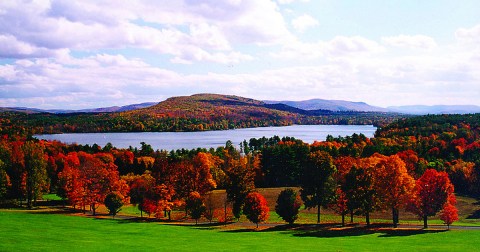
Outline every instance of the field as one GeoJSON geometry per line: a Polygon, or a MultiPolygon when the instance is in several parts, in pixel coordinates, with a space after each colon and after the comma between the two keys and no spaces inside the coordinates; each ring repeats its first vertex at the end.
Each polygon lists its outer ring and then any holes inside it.
{"type": "Polygon", "coordinates": [[[479,249],[478,244],[480,240],[480,230],[408,230],[372,229],[368,230],[361,228],[348,230],[322,229],[292,229],[284,230],[280,227],[256,231],[250,228],[230,229],[219,226],[204,226],[180,225],[152,222],[125,220],[88,218],[76,216],[69,216],[39,211],[25,211],[4,210],[0,212],[0,221],[2,225],[0,232],[0,251],[130,251],[134,250],[179,251],[284,251],[302,251],[311,250],[334,251],[404,251],[408,250],[421,251],[474,251],[479,249]]]}
{"type": "MultiPolygon", "coordinates": [[[[273,210],[269,221],[258,229],[244,219],[237,223],[225,225],[211,224],[203,220],[201,225],[194,225],[192,221],[181,218],[175,221],[157,220],[146,218],[137,218],[138,210],[133,206],[124,207],[120,215],[114,219],[103,214],[96,218],[73,211],[66,210],[62,207],[53,207],[49,206],[31,210],[0,210],[0,251],[139,251],[313,251],[476,251],[480,251],[480,228],[471,229],[457,228],[447,231],[440,221],[433,218],[429,222],[432,228],[425,230],[410,225],[422,224],[405,213],[406,220],[401,220],[402,227],[395,229],[390,228],[388,213],[376,213],[373,228],[365,228],[360,217],[355,218],[355,224],[343,228],[338,225],[339,217],[328,211],[324,211],[321,225],[315,225],[315,211],[302,210],[298,224],[291,226],[285,226],[273,210]]],[[[478,203],[475,199],[458,197],[458,204],[460,212],[460,221],[455,225],[468,226],[480,226],[478,220],[471,217],[478,212],[478,203]]],[[[280,189],[259,189],[271,202],[280,189]]],[[[223,196],[223,191],[215,191],[216,204],[220,203],[223,196]]],[[[59,200],[50,194],[44,198],[51,200],[59,200]]],[[[175,216],[182,216],[183,212],[178,211],[175,216]]],[[[270,203],[272,210],[275,203],[270,203]]],[[[101,207],[99,212],[105,212],[101,207]]]]}

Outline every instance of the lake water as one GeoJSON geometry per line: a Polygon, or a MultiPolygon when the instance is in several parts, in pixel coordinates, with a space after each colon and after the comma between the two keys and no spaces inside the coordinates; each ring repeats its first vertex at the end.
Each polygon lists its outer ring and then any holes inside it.
{"type": "Polygon", "coordinates": [[[322,141],[326,139],[327,135],[331,135],[335,137],[342,136],[349,136],[355,133],[359,134],[361,133],[368,137],[373,137],[377,127],[370,125],[292,125],[294,126],[276,127],[265,127],[217,131],[187,132],[143,132],[121,133],[72,133],[45,135],[35,135],[37,139],[56,140],[66,143],[88,144],[91,145],[95,143],[102,147],[109,143],[118,148],[140,147],[140,142],[144,142],[151,145],[154,149],[173,150],[185,148],[186,149],[205,148],[225,146],[226,141],[230,140],[238,148],[240,143],[251,138],[272,137],[276,135],[280,137],[288,136],[303,140],[304,142],[311,143],[315,141],[322,141]]]}

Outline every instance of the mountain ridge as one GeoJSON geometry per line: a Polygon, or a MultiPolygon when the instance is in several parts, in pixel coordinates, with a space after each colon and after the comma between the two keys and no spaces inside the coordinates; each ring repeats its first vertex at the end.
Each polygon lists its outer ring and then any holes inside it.
{"type": "MultiPolygon", "coordinates": [[[[180,96],[172,97],[160,102],[149,102],[119,106],[102,107],[98,108],[73,110],[55,109],[44,109],[21,107],[0,107],[0,112],[5,111],[21,112],[29,114],[36,113],[70,114],[73,113],[104,113],[127,112],[142,109],[146,109],[164,103],[169,103],[173,100],[186,100],[202,102],[205,104],[215,105],[215,101],[219,105],[225,104],[234,105],[245,105],[249,102],[251,106],[262,106],[272,109],[305,115],[324,115],[339,112],[380,112],[384,113],[389,112],[415,115],[438,114],[459,114],[480,113],[480,106],[472,105],[419,105],[391,106],[384,108],[370,105],[364,102],[356,102],[341,100],[311,99],[300,101],[293,101],[285,100],[281,101],[269,100],[262,101],[233,95],[227,95],[202,93],[189,96],[180,96]]],[[[176,109],[170,106],[163,109],[176,109]]],[[[178,101],[173,103],[178,105],[178,101]]]]}

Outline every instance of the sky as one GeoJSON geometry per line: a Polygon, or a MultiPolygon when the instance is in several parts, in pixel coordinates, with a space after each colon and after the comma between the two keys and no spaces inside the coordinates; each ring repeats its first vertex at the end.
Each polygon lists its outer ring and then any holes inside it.
{"type": "Polygon", "coordinates": [[[134,0],[128,1],[106,0],[59,1],[54,0],[0,0],[0,107],[32,107],[46,109],[78,109],[125,105],[146,102],[158,102],[170,97],[206,93],[228,94],[263,100],[303,100],[317,98],[333,100],[359,101],[380,107],[407,105],[480,105],[480,0],[389,0],[366,0],[362,1],[332,0],[134,0]]]}

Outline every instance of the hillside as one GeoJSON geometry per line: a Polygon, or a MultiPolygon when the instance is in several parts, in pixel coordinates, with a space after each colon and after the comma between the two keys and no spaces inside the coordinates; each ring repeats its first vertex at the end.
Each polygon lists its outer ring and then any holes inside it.
{"type": "Polygon", "coordinates": [[[28,113],[16,111],[8,111],[0,112],[1,133],[34,134],[72,132],[134,132],[189,131],[222,130],[240,128],[275,126],[283,126],[295,124],[337,124],[344,125],[353,124],[383,126],[403,116],[396,114],[377,112],[367,112],[316,110],[305,110],[296,108],[283,104],[266,104],[262,101],[230,95],[206,94],[198,94],[190,96],[173,97],[149,107],[122,112],[100,113],[28,113]]]}

